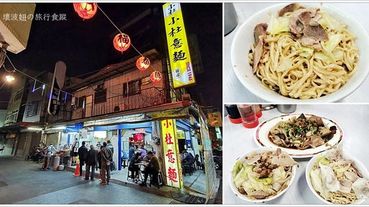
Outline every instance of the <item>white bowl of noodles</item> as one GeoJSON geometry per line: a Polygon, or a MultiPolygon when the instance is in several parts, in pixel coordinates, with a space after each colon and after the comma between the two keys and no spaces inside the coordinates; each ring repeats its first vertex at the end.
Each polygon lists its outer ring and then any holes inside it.
{"type": "Polygon", "coordinates": [[[357,159],[338,148],[336,148],[317,155],[312,158],[307,165],[305,175],[309,188],[318,199],[327,204],[344,205],[355,205],[363,203],[369,195],[369,174],[365,166],[357,159]]]}
{"type": "MultiPolygon", "coordinates": [[[[289,3],[284,3],[282,4],[277,4],[266,8],[256,13],[246,20],[237,30],[231,46],[231,58],[234,71],[241,83],[251,92],[257,96],[267,101],[279,103],[286,102],[290,103],[299,102],[333,102],[341,100],[356,90],[363,82],[366,78],[369,72],[366,61],[369,60],[369,37],[367,32],[363,26],[343,11],[338,10],[326,3],[301,3],[299,4],[307,8],[319,8],[324,12],[341,24],[347,25],[347,31],[348,31],[355,36],[355,44],[357,48],[358,58],[355,69],[351,76],[344,80],[346,82],[336,90],[314,98],[294,97],[288,95],[284,95],[268,87],[253,73],[253,68],[248,57],[250,51],[255,43],[254,34],[254,30],[255,26],[261,23],[269,23],[274,15],[275,17],[281,9],[285,7],[289,3]]],[[[332,86],[327,83],[328,85],[324,84],[328,91],[332,86]]],[[[300,88],[296,87],[295,92],[300,88]]],[[[316,92],[320,94],[321,92],[316,92]]],[[[320,89],[315,90],[319,91],[320,89]]]]}
{"type": "Polygon", "coordinates": [[[233,192],[241,199],[249,202],[258,203],[271,201],[283,195],[289,188],[295,179],[297,167],[297,162],[294,161],[292,157],[280,149],[262,148],[248,153],[236,160],[233,166],[230,185],[233,192]]]}

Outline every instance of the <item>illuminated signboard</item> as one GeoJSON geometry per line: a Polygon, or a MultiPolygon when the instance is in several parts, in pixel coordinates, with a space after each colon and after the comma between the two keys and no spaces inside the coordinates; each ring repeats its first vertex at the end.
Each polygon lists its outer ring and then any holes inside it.
{"type": "Polygon", "coordinates": [[[195,79],[188,44],[180,3],[167,3],[163,5],[164,19],[166,31],[167,44],[168,44],[169,59],[171,70],[171,74],[173,81],[173,87],[178,88],[190,85],[195,83],[195,79]]]}
{"type": "Polygon", "coordinates": [[[165,163],[165,167],[167,180],[167,185],[172,187],[181,188],[181,174],[179,171],[179,163],[180,161],[178,157],[177,142],[177,140],[175,136],[175,120],[169,119],[161,121],[162,140],[165,163]]]}

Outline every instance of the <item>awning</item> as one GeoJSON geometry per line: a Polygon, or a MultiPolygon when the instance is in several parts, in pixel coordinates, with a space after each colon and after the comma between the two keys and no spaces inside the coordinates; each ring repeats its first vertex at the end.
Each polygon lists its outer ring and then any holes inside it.
{"type": "MultiPolygon", "coordinates": [[[[35,123],[31,122],[19,122],[12,125],[0,127],[0,133],[9,133],[20,132],[22,130],[27,130],[27,128],[32,127],[37,127],[41,129],[41,127],[43,127],[40,123],[36,122],[35,123]]],[[[31,129],[30,131],[32,131],[31,129]]]]}
{"type": "Polygon", "coordinates": [[[143,123],[128,123],[120,124],[105,126],[96,126],[94,127],[94,131],[106,131],[110,130],[125,129],[130,129],[147,128],[152,128],[152,123],[150,122],[145,122],[143,123]]]}

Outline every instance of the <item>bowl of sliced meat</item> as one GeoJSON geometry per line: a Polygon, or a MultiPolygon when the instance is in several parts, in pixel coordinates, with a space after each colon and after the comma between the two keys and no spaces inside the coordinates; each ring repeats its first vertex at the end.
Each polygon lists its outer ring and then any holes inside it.
{"type": "Polygon", "coordinates": [[[343,131],[339,125],[333,120],[320,116],[312,114],[292,114],[288,115],[284,115],[275,117],[260,124],[257,129],[255,135],[255,140],[256,144],[262,147],[267,147],[276,149],[281,148],[291,156],[294,158],[307,158],[312,157],[317,154],[340,145],[342,143],[343,131]]]}
{"type": "Polygon", "coordinates": [[[369,72],[368,62],[369,58],[369,37],[366,30],[357,19],[350,17],[350,13],[337,9],[330,3],[296,3],[288,4],[284,3],[265,8],[251,16],[237,28],[231,47],[231,59],[234,72],[246,89],[265,101],[277,103],[334,102],[340,100],[354,92],[365,80],[369,72]]]}

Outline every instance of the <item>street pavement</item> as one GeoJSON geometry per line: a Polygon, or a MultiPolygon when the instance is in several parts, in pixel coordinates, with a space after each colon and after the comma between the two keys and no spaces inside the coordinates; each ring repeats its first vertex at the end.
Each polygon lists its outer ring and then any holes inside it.
{"type": "Polygon", "coordinates": [[[141,191],[138,189],[127,186],[111,183],[110,185],[104,186],[99,185],[98,178],[93,181],[86,181],[79,177],[74,177],[73,173],[64,171],[40,171],[41,164],[37,164],[31,161],[18,160],[8,157],[0,157],[0,204],[89,204],[173,204],[178,202],[170,198],[160,196],[141,191]]]}

